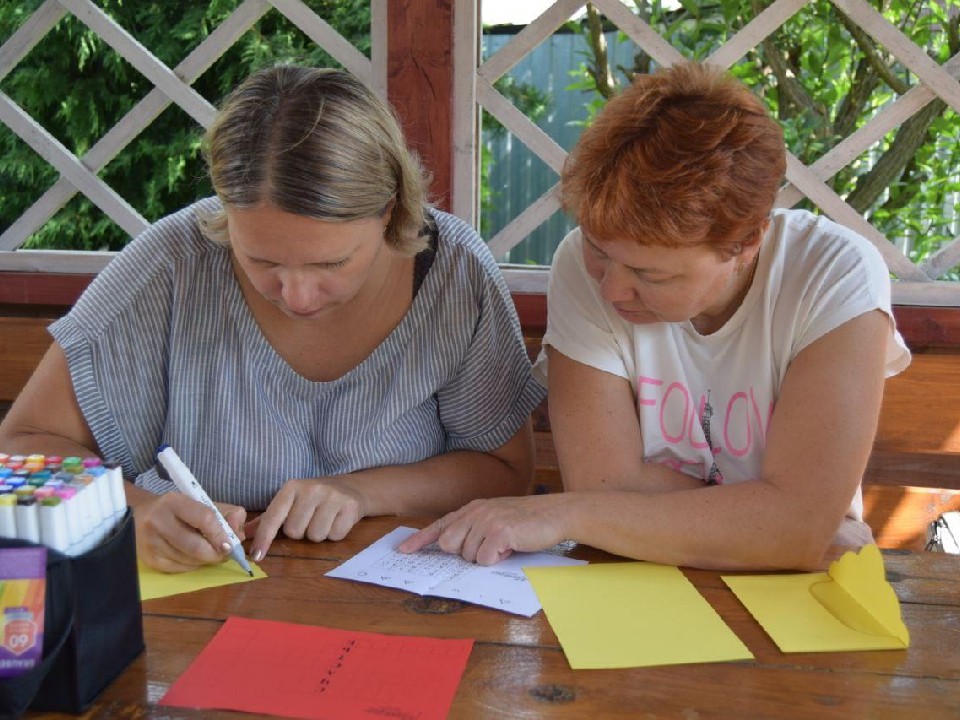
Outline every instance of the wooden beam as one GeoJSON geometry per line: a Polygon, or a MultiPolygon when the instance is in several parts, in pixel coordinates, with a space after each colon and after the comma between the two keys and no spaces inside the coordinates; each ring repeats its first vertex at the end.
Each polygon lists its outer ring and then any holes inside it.
{"type": "MultiPolygon", "coordinates": [[[[30,272],[0,272],[0,306],[23,306],[25,311],[31,306],[56,306],[67,308],[72,305],[95,276],[91,274],[69,274],[30,272]]],[[[933,307],[912,305],[893,308],[899,330],[913,352],[960,352],[960,307],[933,307]]],[[[542,293],[514,293],[514,300],[524,333],[532,337],[541,337],[545,330],[547,313],[546,298],[542,293]]],[[[0,307],[0,315],[5,314],[0,307]]]]}
{"type": "Polygon", "coordinates": [[[454,75],[453,48],[453,0],[392,0],[388,4],[388,98],[395,109],[409,145],[418,153],[424,166],[432,174],[431,199],[440,209],[451,210],[453,162],[452,105],[454,75]]]}
{"type": "Polygon", "coordinates": [[[894,306],[894,314],[898,329],[913,352],[923,352],[927,350],[960,349],[960,308],[955,307],[900,306],[894,306]]]}
{"type": "Polygon", "coordinates": [[[0,305],[6,304],[13,305],[61,306],[68,307],[73,305],[95,276],[91,274],[69,274],[26,272],[0,272],[0,305]]]}
{"type": "Polygon", "coordinates": [[[524,334],[529,337],[542,337],[546,329],[547,311],[546,296],[542,294],[513,293],[513,298],[524,334]]]}

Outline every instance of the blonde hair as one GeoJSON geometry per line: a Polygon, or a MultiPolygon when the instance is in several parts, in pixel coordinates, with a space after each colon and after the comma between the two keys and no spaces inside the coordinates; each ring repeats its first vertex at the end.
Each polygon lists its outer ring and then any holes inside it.
{"type": "MultiPolygon", "coordinates": [[[[204,139],[204,153],[214,188],[224,207],[251,208],[266,202],[283,211],[331,222],[346,222],[391,214],[384,236],[388,245],[401,254],[413,255],[428,246],[421,234],[427,219],[426,180],[422,168],[406,146],[399,124],[387,104],[347,71],[281,66],[255,72],[228,96],[204,139]]],[[[200,216],[201,229],[208,238],[219,243],[229,242],[225,212],[221,210],[200,216]]]]}

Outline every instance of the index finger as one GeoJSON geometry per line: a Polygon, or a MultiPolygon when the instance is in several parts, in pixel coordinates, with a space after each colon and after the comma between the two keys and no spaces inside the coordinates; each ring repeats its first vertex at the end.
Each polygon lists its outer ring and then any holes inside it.
{"type": "Polygon", "coordinates": [[[257,524],[256,531],[251,547],[252,557],[255,562],[259,562],[266,554],[269,548],[286,519],[295,499],[294,492],[285,492],[287,485],[278,492],[262,515],[256,520],[257,524]]]}
{"type": "Polygon", "coordinates": [[[435,521],[425,528],[422,529],[402,542],[396,549],[402,553],[413,553],[437,541],[445,528],[445,517],[435,521]]]}

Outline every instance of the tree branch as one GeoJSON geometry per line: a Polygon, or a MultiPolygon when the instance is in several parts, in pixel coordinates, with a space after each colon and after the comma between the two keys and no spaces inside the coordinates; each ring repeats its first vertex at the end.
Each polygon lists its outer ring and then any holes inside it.
{"type": "Polygon", "coordinates": [[[855,129],[857,121],[867,104],[880,78],[871,64],[864,58],[857,63],[849,92],[843,97],[838,108],[833,125],[835,135],[842,138],[846,137],[855,129]]]}
{"type": "Polygon", "coordinates": [[[878,75],[896,92],[901,95],[910,90],[910,85],[896,76],[893,71],[880,56],[872,39],[869,35],[841,11],[836,9],[841,22],[850,34],[865,57],[878,75]]]}
{"type": "MultiPolygon", "coordinates": [[[[777,79],[778,90],[789,104],[805,109],[821,120],[826,120],[826,114],[816,104],[796,78],[800,69],[788,64],[772,37],[768,36],[761,43],[765,58],[771,70],[777,79]]],[[[758,14],[764,9],[759,0],[751,0],[751,5],[754,13],[758,14]]],[[[780,117],[787,117],[783,102],[780,102],[780,117]]]]}
{"type": "Polygon", "coordinates": [[[592,54],[592,62],[588,64],[588,71],[594,81],[597,90],[604,99],[610,99],[615,93],[616,85],[609,67],[606,39],[604,34],[600,15],[591,2],[587,4],[587,38],[592,54]]]}
{"type": "Polygon", "coordinates": [[[868,173],[858,179],[856,187],[845,200],[862,215],[877,200],[887,187],[900,177],[925,141],[929,126],[946,109],[946,104],[938,98],[928,103],[922,110],[905,122],[899,129],[892,144],[868,173]]]}

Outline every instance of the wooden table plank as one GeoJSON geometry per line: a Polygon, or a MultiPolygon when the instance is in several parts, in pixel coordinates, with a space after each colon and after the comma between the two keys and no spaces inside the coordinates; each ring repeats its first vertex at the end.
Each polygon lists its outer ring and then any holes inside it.
{"type": "MultiPolygon", "coordinates": [[[[781,718],[882,718],[953,717],[960,712],[960,679],[935,677],[905,678],[859,667],[830,669],[798,659],[796,663],[780,664],[741,662],[598,671],[571,671],[561,650],[477,642],[451,709],[450,718],[573,718],[598,717],[781,718]]],[[[236,713],[157,707],[156,703],[212,637],[221,624],[214,621],[149,617],[146,627],[147,651],[111,686],[84,717],[91,718],[238,718],[236,713]]],[[[64,720],[73,716],[49,714],[44,717],[64,720]]],[[[848,656],[883,655],[888,653],[844,654],[848,656]]]]}
{"type": "MultiPolygon", "coordinates": [[[[960,557],[926,553],[885,552],[886,571],[900,599],[912,642],[908,650],[847,653],[782,653],[721,580],[721,572],[685,569],[686,575],[756,657],[751,661],[610,670],[571,670],[556,636],[542,612],[529,619],[453,601],[424,598],[398,590],[326,577],[322,575],[391,530],[400,521],[384,518],[363,521],[347,540],[337,543],[311,543],[280,539],[262,563],[268,579],[153,600],[143,603],[147,650],[108,689],[84,718],[238,718],[236,713],[161,707],[156,704],[230,615],[364,631],[443,638],[472,637],[476,643],[451,711],[451,718],[582,718],[587,717],[840,719],[873,718],[960,717],[960,557]]],[[[563,551],[594,562],[622,560],[590,548],[568,544],[563,551]]],[[[27,718],[69,718],[74,716],[32,713],[27,718]]],[[[404,519],[401,524],[415,527],[428,521],[404,519]]]]}

